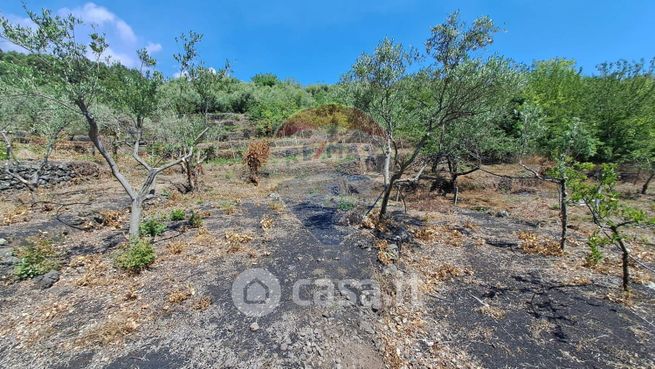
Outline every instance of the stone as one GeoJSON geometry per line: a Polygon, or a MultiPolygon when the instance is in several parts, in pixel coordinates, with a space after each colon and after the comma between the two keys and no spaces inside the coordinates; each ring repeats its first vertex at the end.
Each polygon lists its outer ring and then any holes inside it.
{"type": "Polygon", "coordinates": [[[250,330],[254,332],[255,331],[259,330],[260,327],[259,326],[257,322],[255,322],[250,325],[250,330]]]}
{"type": "Polygon", "coordinates": [[[283,351],[287,351],[288,349],[288,344],[286,343],[282,343],[280,346],[280,350],[283,351]]]}
{"type": "Polygon", "coordinates": [[[269,198],[274,201],[280,201],[281,199],[280,195],[278,193],[274,192],[270,194],[269,193],[269,198]]]}
{"type": "Polygon", "coordinates": [[[8,242],[6,239],[2,238],[0,238],[0,246],[3,246],[9,243],[8,242]]]}
{"type": "Polygon", "coordinates": [[[397,245],[398,244],[389,244],[387,247],[387,251],[390,256],[391,259],[394,260],[394,261],[399,259],[399,249],[397,245]]]}
{"type": "Polygon", "coordinates": [[[55,270],[51,270],[51,271],[47,273],[41,277],[36,281],[37,286],[42,289],[46,289],[51,287],[59,280],[60,276],[60,272],[59,272],[55,270]]]}
{"type": "Polygon", "coordinates": [[[498,212],[494,215],[497,217],[506,218],[504,217],[509,217],[509,212],[505,210],[503,210],[498,212]]]}
{"type": "Polygon", "coordinates": [[[363,320],[362,319],[359,323],[359,326],[362,330],[363,331],[369,334],[374,334],[374,329],[370,322],[363,320]]]}
{"type": "Polygon", "coordinates": [[[395,275],[398,271],[397,267],[395,264],[392,264],[385,266],[383,270],[383,275],[390,276],[391,276],[395,275]]]}

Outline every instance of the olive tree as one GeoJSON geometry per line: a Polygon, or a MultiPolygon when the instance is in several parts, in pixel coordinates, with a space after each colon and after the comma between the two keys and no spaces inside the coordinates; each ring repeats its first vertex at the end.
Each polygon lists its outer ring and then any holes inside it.
{"type": "MultiPolygon", "coordinates": [[[[154,168],[140,158],[138,137],[140,129],[139,124],[151,111],[149,99],[157,88],[156,76],[153,72],[144,74],[132,83],[125,86],[126,90],[125,99],[130,103],[126,104],[135,121],[134,159],[146,169],[147,173],[145,180],[140,186],[135,186],[124,176],[110,152],[106,149],[100,134],[101,125],[94,111],[94,106],[105,91],[100,79],[108,44],[102,35],[95,33],[90,34],[87,42],[81,41],[76,31],[83,22],[71,15],[65,16],[53,15],[50,10],[45,9],[38,13],[27,10],[27,14],[33,23],[34,27],[28,27],[13,23],[5,17],[0,17],[0,36],[42,59],[49,71],[47,82],[49,88],[46,93],[35,90],[26,90],[25,93],[41,97],[71,112],[81,115],[86,123],[90,139],[109,167],[113,175],[131,199],[131,212],[129,228],[130,240],[139,236],[139,226],[144,202],[149,196],[157,175],[166,169],[178,164],[192,155],[192,148],[185,152],[178,158],[154,168]]],[[[138,54],[143,64],[152,66],[153,60],[143,51],[138,54]]],[[[25,74],[21,78],[28,79],[33,76],[25,74]]]]}
{"type": "MultiPolygon", "coordinates": [[[[197,137],[201,137],[209,128],[209,121],[208,116],[210,109],[216,105],[216,96],[214,92],[223,82],[229,72],[229,64],[219,71],[205,66],[198,56],[197,45],[202,39],[202,34],[191,31],[177,37],[176,41],[182,46],[182,51],[174,55],[175,60],[179,63],[180,77],[177,83],[179,89],[176,104],[176,110],[184,127],[180,131],[184,132],[181,137],[185,146],[194,147],[198,142],[197,137]],[[197,99],[194,104],[185,104],[190,91],[197,99]]],[[[206,159],[199,150],[194,154],[182,161],[187,180],[187,189],[192,192],[198,187],[199,168],[206,159]]]]}
{"type": "Polygon", "coordinates": [[[353,104],[358,108],[368,113],[380,126],[383,130],[384,136],[383,150],[385,159],[383,173],[385,192],[392,187],[391,176],[392,156],[398,154],[398,144],[396,136],[400,124],[405,123],[410,113],[402,80],[408,77],[408,69],[414,57],[401,46],[388,39],[384,39],[378,46],[372,55],[364,54],[357,59],[350,72],[345,75],[342,82],[348,86],[353,97],[353,104]]]}
{"type": "MultiPolygon", "coordinates": [[[[600,250],[602,246],[614,244],[621,249],[622,269],[623,273],[622,284],[624,290],[628,292],[630,276],[629,269],[630,249],[623,233],[624,227],[639,225],[655,225],[655,218],[650,217],[642,210],[627,206],[620,201],[620,196],[615,187],[618,178],[614,164],[602,164],[598,180],[591,181],[584,178],[571,183],[574,200],[583,202],[592,216],[593,223],[598,227],[588,241],[592,252],[591,261],[596,263],[603,256],[600,250]]],[[[593,165],[589,164],[580,164],[577,169],[581,171],[592,169],[593,165]]]]}

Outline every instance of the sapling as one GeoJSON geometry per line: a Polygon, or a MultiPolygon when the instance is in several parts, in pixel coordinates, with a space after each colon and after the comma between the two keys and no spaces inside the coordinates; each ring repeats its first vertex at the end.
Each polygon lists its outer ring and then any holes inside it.
{"type": "MultiPolygon", "coordinates": [[[[615,165],[609,164],[602,164],[597,181],[578,179],[571,181],[572,199],[576,201],[582,201],[588,209],[597,228],[588,241],[593,256],[597,261],[599,257],[599,251],[602,246],[614,244],[620,248],[622,255],[622,269],[623,273],[622,284],[624,290],[629,292],[629,284],[630,276],[629,269],[630,249],[622,229],[629,226],[644,225],[655,225],[655,217],[649,217],[645,211],[628,206],[621,202],[619,194],[615,188],[618,177],[616,173],[615,165]]],[[[589,164],[580,164],[575,167],[580,171],[592,169],[593,165],[589,164]]]]}

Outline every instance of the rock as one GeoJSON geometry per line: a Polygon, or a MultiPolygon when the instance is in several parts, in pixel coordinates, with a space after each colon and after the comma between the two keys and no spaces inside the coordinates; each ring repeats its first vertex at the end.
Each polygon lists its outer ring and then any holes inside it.
{"type": "Polygon", "coordinates": [[[399,250],[397,244],[389,244],[387,247],[387,251],[391,259],[395,261],[399,259],[399,250]]]}
{"type": "Polygon", "coordinates": [[[20,259],[14,256],[13,251],[11,248],[6,248],[1,250],[0,251],[0,265],[10,265],[8,266],[14,265],[19,263],[20,259]]]}
{"type": "Polygon", "coordinates": [[[392,264],[385,266],[383,270],[383,275],[387,275],[387,276],[391,275],[391,276],[396,274],[398,271],[398,270],[395,264],[392,264]]]}
{"type": "Polygon", "coordinates": [[[259,327],[258,323],[255,322],[250,325],[250,330],[254,332],[255,331],[259,330],[260,327],[259,327]]]}
{"type": "Polygon", "coordinates": [[[278,193],[274,192],[270,194],[269,193],[269,198],[274,201],[280,201],[281,199],[280,195],[278,193]]]}
{"type": "Polygon", "coordinates": [[[359,326],[362,330],[363,331],[369,334],[374,334],[374,329],[370,322],[363,320],[362,319],[359,323],[359,326]]]}
{"type": "Polygon", "coordinates": [[[498,212],[494,215],[497,217],[506,218],[504,217],[509,217],[509,212],[505,210],[503,210],[498,212]]]}
{"type": "Polygon", "coordinates": [[[283,342],[280,346],[280,350],[283,351],[287,351],[288,349],[288,344],[284,343],[283,342]]]}
{"type": "Polygon", "coordinates": [[[3,246],[9,243],[8,242],[6,239],[2,238],[0,238],[0,246],[3,246]]]}
{"type": "Polygon", "coordinates": [[[51,287],[59,280],[60,276],[60,272],[59,272],[55,270],[51,270],[51,271],[47,273],[41,277],[36,281],[37,286],[42,289],[46,289],[51,287]]]}

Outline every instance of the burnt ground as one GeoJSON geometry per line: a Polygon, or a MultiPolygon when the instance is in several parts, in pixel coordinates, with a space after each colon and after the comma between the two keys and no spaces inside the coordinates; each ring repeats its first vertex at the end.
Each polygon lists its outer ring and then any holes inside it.
{"type": "Polygon", "coordinates": [[[655,292],[650,288],[636,283],[629,299],[625,301],[619,288],[620,278],[595,273],[588,269],[577,270],[570,264],[585,247],[574,243],[563,256],[526,255],[515,235],[518,231],[549,233],[519,221],[455,208],[448,218],[457,220],[466,227],[438,222],[434,224],[454,233],[455,237],[423,243],[419,246],[407,249],[400,263],[405,273],[416,273],[427,282],[421,303],[409,309],[394,309],[382,327],[396,338],[405,326],[411,326],[411,338],[400,341],[401,354],[391,359],[401,363],[412,363],[426,366],[508,368],[648,368],[655,366],[655,354],[652,349],[655,338],[655,292]],[[401,316],[401,324],[393,315],[401,316]]]}
{"type": "MultiPolygon", "coordinates": [[[[0,236],[11,242],[2,247],[3,255],[29,237],[46,231],[66,256],[60,280],[47,290],[36,289],[34,281],[11,281],[12,266],[3,259],[4,286],[0,287],[0,368],[273,368],[380,368],[384,367],[591,368],[654,367],[654,290],[636,283],[634,294],[626,300],[619,290],[618,276],[583,267],[584,244],[574,243],[562,257],[524,253],[516,233],[522,230],[552,238],[556,229],[549,226],[539,227],[520,218],[495,216],[442,203],[438,212],[411,210],[405,215],[394,202],[394,221],[382,232],[359,227],[357,217],[380,188],[373,177],[343,173],[330,163],[312,163],[274,173],[255,191],[239,180],[208,182],[202,195],[183,197],[172,204],[163,199],[148,206],[148,215],[181,205],[206,213],[203,228],[178,232],[180,225],[169,221],[169,230],[154,241],[158,259],[152,267],[138,275],[128,275],[112,267],[111,255],[121,242],[124,229],[98,226],[83,232],[55,220],[55,209],[28,220],[0,227],[0,236]],[[245,269],[264,268],[278,278],[281,286],[281,304],[271,313],[259,318],[244,316],[231,300],[232,281],[245,269]],[[334,298],[325,303],[325,292],[316,281],[353,279],[380,281],[386,294],[393,295],[391,281],[407,281],[416,275],[420,292],[414,304],[363,304],[365,287],[353,288],[354,296],[334,291],[334,298]],[[380,237],[391,243],[401,239],[399,260],[395,265],[383,266],[376,255],[380,237]],[[298,306],[291,299],[294,282],[305,278],[310,282],[299,291],[304,298],[320,296],[311,306],[298,306]],[[236,245],[226,241],[226,231],[248,235],[253,239],[236,245]],[[189,291],[183,302],[170,300],[174,291],[189,291]],[[425,237],[407,237],[427,228],[436,230],[425,237]],[[172,242],[183,244],[180,254],[169,251],[172,242]],[[261,228],[262,219],[272,219],[270,229],[261,228]]],[[[123,209],[121,190],[110,187],[93,206],[67,207],[59,212],[66,222],[85,227],[101,209],[123,209]]],[[[83,190],[63,192],[59,197],[69,202],[89,202],[83,190]]],[[[210,179],[225,169],[217,169],[206,174],[210,179]]]]}

